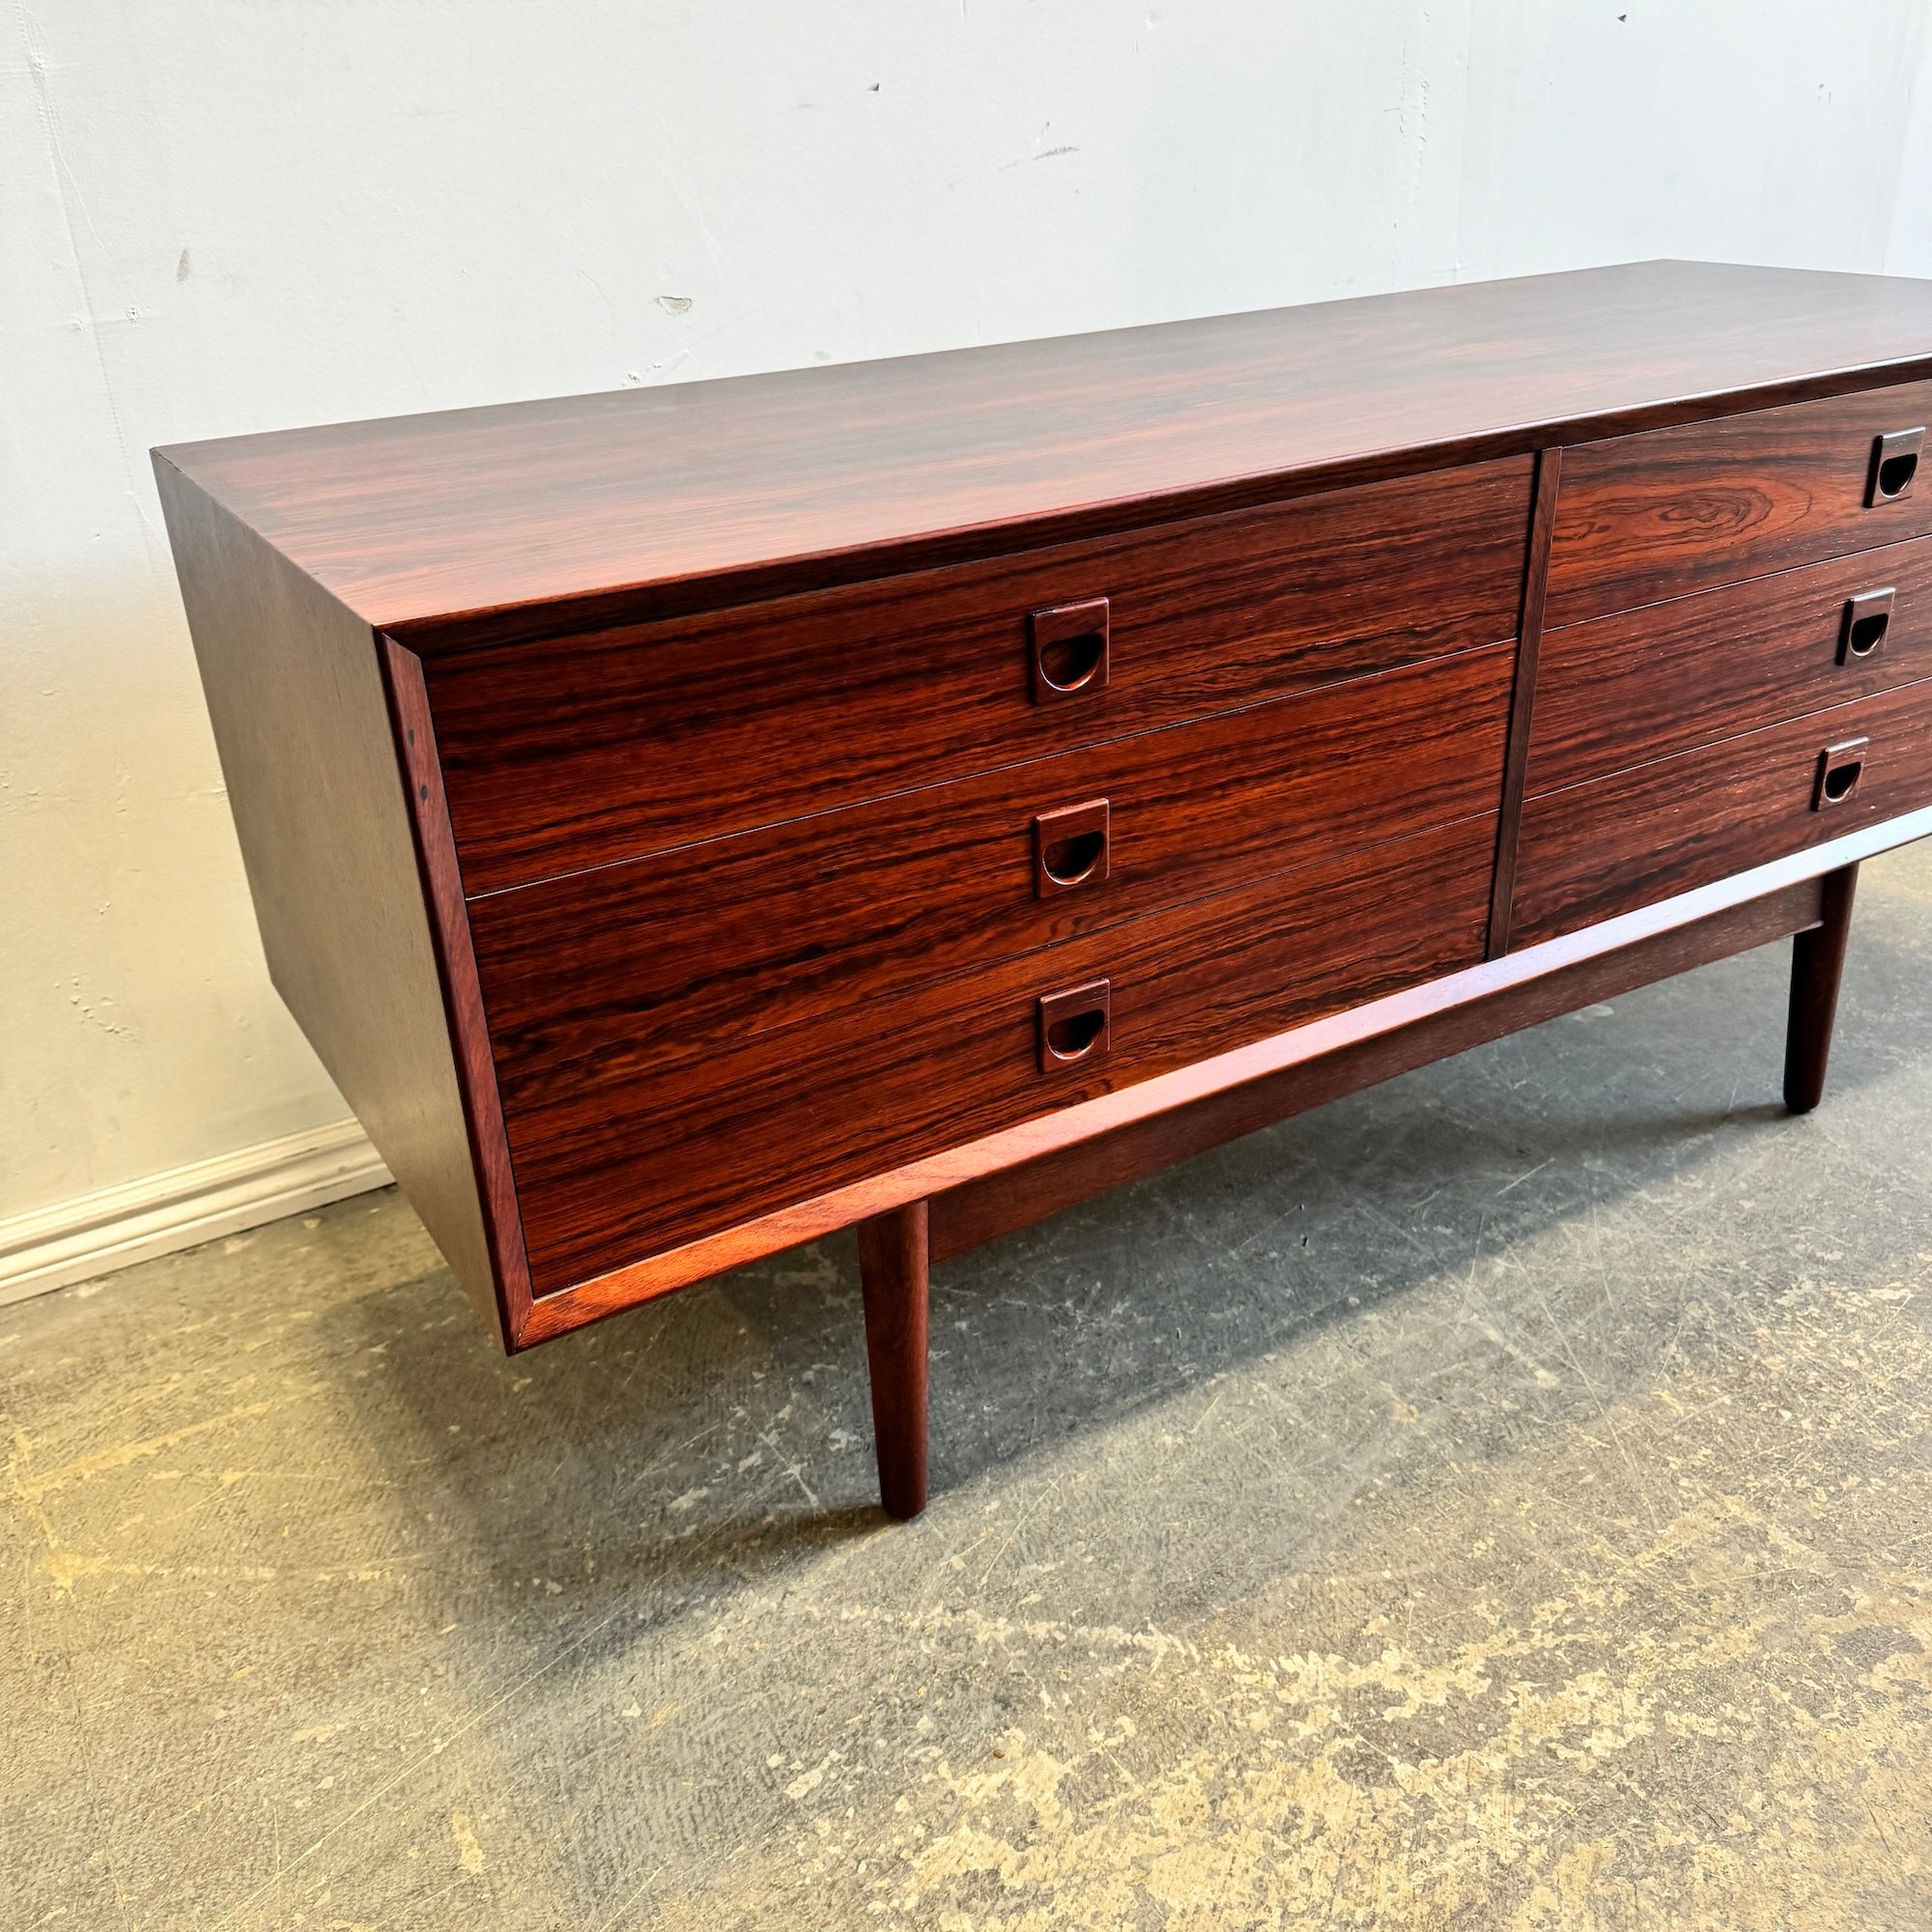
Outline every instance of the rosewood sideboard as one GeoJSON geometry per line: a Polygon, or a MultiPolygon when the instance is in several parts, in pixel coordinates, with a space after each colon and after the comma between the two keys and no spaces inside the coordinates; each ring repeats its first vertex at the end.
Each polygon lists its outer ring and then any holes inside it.
{"type": "Polygon", "coordinates": [[[1694,964],[1796,934],[1783,1092],[1798,1112],[1819,1101],[1859,862],[1932,830],[1932,486],[1918,475],[1932,407],[1932,283],[1657,262],[863,364],[199,442],[155,453],[161,498],[272,978],[500,1343],[516,1350],[776,1250],[857,1224],[884,1506],[903,1518],[925,1502],[927,1264],[1309,1105],[1694,964]]]}

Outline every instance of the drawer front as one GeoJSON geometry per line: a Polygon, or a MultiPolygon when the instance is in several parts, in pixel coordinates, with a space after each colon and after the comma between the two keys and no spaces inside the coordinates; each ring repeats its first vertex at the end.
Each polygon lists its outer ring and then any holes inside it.
{"type": "Polygon", "coordinates": [[[1559,626],[1777,570],[1932,532],[1932,477],[1915,471],[1904,493],[1889,498],[1871,488],[1878,439],[1932,423],[1932,384],[1921,383],[1618,438],[1567,449],[1563,456],[1545,609],[1545,625],[1559,626]]]}
{"type": "Polygon", "coordinates": [[[534,1285],[547,1293],[796,1201],[1477,961],[1483,952],[1494,837],[1492,814],[1198,902],[900,995],[668,1064],[617,1047],[592,1066],[526,1052],[499,1062],[507,1127],[534,1285]],[[1041,1002],[1076,992],[1054,1012],[1068,1047],[1088,1037],[1087,988],[1104,978],[1112,992],[1100,1051],[1042,1071],[1041,1002]]]}
{"type": "Polygon", "coordinates": [[[1920,539],[1619,613],[1543,634],[1526,781],[1532,795],[1932,676],[1932,539],[1920,539]]]}
{"type": "Polygon", "coordinates": [[[1932,679],[1529,800],[1524,806],[1511,933],[1514,949],[1547,939],[1698,887],[1932,803],[1932,679]],[[1865,747],[1842,756],[1862,765],[1856,787],[1839,801],[1820,800],[1821,767],[1828,750],[1862,739],[1865,747]]]}
{"type": "Polygon", "coordinates": [[[1508,644],[970,779],[474,900],[470,924],[497,1052],[518,1065],[526,1053],[587,1068],[619,1049],[675,1058],[709,1054],[745,1037],[904,990],[940,973],[1009,956],[1498,806],[1514,651],[1508,644]]]}
{"type": "Polygon", "coordinates": [[[1527,537],[1530,461],[1514,459],[673,621],[431,658],[425,668],[466,891],[477,895],[980,772],[1514,637],[1527,537]],[[1110,603],[1108,673],[1065,697],[1037,701],[1031,670],[1032,614],[1104,598],[1110,603]]]}

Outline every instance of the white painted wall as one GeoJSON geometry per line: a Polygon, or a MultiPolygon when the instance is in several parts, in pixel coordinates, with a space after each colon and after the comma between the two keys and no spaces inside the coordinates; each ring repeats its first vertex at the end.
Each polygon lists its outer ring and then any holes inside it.
{"type": "Polygon", "coordinates": [[[150,443],[309,422],[899,353],[1663,253],[1932,274],[1932,0],[850,0],[838,7],[627,0],[400,0],[380,7],[327,0],[26,0],[10,14],[0,73],[0,1220],[312,1128],[345,1110],[267,984],[147,467],[150,443]]]}

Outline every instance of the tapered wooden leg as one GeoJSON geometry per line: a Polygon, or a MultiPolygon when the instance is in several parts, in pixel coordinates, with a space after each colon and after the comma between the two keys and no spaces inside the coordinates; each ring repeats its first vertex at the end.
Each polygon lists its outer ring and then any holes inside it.
{"type": "Polygon", "coordinates": [[[1796,1115],[1813,1110],[1822,1098],[1859,868],[1855,864],[1827,875],[1823,881],[1823,922],[1820,927],[1795,935],[1788,1020],[1783,1093],[1786,1107],[1796,1115]]]}
{"type": "Polygon", "coordinates": [[[882,1505],[888,1515],[903,1520],[918,1516],[927,1501],[928,1243],[926,1204],[923,1200],[861,1223],[858,1232],[876,1451],[882,1505]]]}

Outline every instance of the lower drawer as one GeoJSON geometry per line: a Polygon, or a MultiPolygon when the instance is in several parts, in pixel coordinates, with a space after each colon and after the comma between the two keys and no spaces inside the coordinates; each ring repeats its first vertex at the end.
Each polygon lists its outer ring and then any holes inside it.
{"type": "Polygon", "coordinates": [[[498,1062],[505,1116],[534,1289],[540,1295],[922,1156],[1476,962],[1484,950],[1495,832],[1494,812],[1159,913],[1089,936],[671,1063],[615,1050],[593,1065],[525,1053],[498,1062]],[[1099,995],[1081,990],[1062,1013],[1042,1001],[1106,980],[1109,1021],[1098,1029],[1099,995]],[[1056,1061],[1042,1042],[1047,1020],[1071,1059],[1056,1061]]]}
{"type": "Polygon", "coordinates": [[[1527,799],[1520,828],[1511,931],[1517,949],[1677,895],[1932,803],[1932,679],[1527,799]],[[1838,747],[1832,781],[1822,782],[1828,753],[1838,747]]]}
{"type": "Polygon", "coordinates": [[[1543,634],[1527,773],[1531,796],[1932,676],[1932,537],[1779,573],[1543,634]]]}

